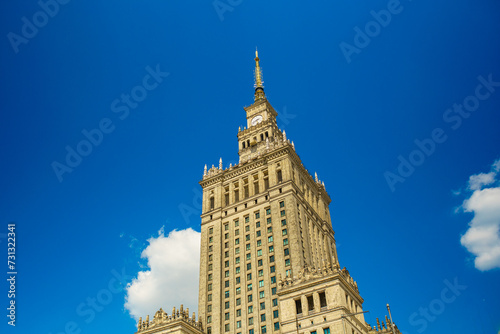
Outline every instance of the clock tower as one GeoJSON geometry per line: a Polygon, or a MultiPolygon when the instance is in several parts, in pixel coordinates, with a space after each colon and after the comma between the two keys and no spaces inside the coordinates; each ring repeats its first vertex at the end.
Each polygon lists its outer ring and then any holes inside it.
{"type": "Polygon", "coordinates": [[[283,141],[283,135],[277,126],[276,119],[277,113],[268,101],[265,96],[262,76],[262,72],[260,66],[260,60],[258,56],[258,50],[255,53],[255,85],[254,103],[243,109],[246,111],[247,125],[242,131],[241,127],[238,132],[238,136],[239,148],[238,153],[240,157],[240,162],[246,161],[260,155],[272,145],[276,140],[283,141]]]}

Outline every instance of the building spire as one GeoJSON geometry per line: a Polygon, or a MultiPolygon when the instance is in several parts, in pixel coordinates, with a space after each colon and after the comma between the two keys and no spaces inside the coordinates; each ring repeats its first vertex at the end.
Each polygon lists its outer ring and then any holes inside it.
{"type": "Polygon", "coordinates": [[[255,85],[254,83],[255,91],[255,101],[262,100],[260,99],[265,99],[264,89],[263,82],[262,73],[259,62],[260,60],[258,56],[258,52],[256,48],[255,55],[255,64],[256,62],[254,75],[255,77],[255,85]]]}

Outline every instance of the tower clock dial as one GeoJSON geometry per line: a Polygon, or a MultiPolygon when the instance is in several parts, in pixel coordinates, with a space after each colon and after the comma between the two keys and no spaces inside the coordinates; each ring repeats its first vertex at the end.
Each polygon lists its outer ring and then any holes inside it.
{"type": "Polygon", "coordinates": [[[256,115],[258,116],[253,117],[251,121],[251,125],[254,126],[261,122],[262,122],[263,118],[261,115],[256,115]]]}

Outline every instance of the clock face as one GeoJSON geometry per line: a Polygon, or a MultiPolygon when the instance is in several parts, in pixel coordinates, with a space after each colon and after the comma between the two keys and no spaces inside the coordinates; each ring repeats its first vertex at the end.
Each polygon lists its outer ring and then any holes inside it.
{"type": "Polygon", "coordinates": [[[259,123],[263,120],[263,117],[260,115],[258,115],[254,117],[251,121],[251,125],[254,126],[259,123]]]}

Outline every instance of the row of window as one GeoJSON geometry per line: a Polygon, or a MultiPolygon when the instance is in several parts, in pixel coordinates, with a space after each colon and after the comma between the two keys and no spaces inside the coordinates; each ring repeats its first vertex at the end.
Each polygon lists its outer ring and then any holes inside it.
{"type": "MultiPolygon", "coordinates": [[[[307,308],[310,312],[314,310],[314,299],[312,295],[308,295],[310,296],[306,296],[307,304],[307,308]]],[[[319,292],[319,296],[320,306],[322,308],[327,306],[327,304],[325,292],[319,292]]],[[[301,299],[297,299],[295,300],[296,310],[296,314],[302,314],[302,301],[301,299]]]]}

